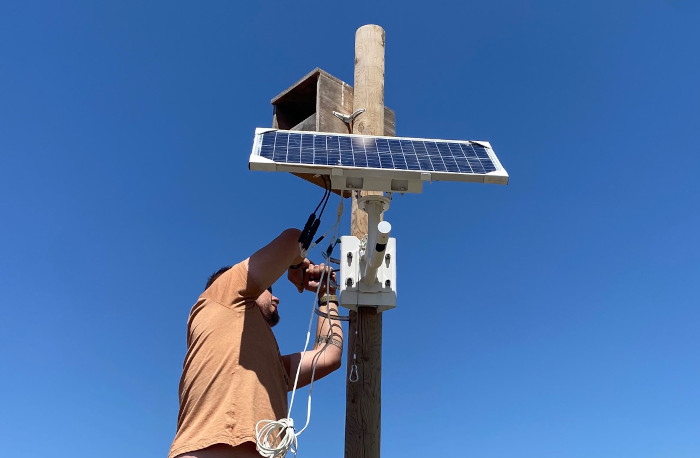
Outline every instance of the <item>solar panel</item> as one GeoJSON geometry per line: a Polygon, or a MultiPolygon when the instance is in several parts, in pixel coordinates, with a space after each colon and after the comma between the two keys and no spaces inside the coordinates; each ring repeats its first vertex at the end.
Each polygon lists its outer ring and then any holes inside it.
{"type": "Polygon", "coordinates": [[[423,181],[460,181],[508,184],[508,176],[488,142],[427,139],[294,131],[257,128],[249,164],[250,170],[284,171],[330,175],[334,189],[358,189],[384,191],[420,192],[423,181]]]}

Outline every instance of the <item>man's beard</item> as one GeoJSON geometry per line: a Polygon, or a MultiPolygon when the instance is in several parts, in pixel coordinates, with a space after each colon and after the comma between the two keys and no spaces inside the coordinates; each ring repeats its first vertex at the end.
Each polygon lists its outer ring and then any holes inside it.
{"type": "Polygon", "coordinates": [[[264,308],[266,309],[263,317],[270,327],[274,327],[278,323],[280,319],[280,315],[276,309],[272,310],[272,305],[269,305],[264,308]]]}

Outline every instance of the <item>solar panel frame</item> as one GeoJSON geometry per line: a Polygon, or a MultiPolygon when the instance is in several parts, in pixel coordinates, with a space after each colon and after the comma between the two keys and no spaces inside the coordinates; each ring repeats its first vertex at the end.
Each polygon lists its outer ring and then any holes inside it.
{"type": "MultiPolygon", "coordinates": [[[[398,188],[385,189],[387,184],[378,184],[382,180],[403,180],[411,183],[429,181],[453,181],[507,184],[509,177],[494,152],[489,142],[361,135],[305,131],[292,131],[269,128],[257,128],[249,163],[250,170],[280,171],[319,174],[364,178],[377,183],[378,190],[395,190],[415,192],[416,186],[411,186],[413,190],[398,188]],[[285,144],[277,147],[279,141],[285,144]],[[315,153],[323,150],[323,154],[315,153]]],[[[362,189],[368,190],[373,185],[365,184],[362,189]]],[[[354,187],[340,185],[345,188],[354,187]]]]}

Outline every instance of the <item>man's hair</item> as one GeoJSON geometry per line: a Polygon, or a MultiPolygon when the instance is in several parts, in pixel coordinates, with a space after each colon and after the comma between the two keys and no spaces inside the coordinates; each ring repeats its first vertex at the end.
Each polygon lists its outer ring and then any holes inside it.
{"type": "Polygon", "coordinates": [[[205,288],[205,290],[209,288],[214,282],[217,279],[224,273],[229,270],[232,266],[225,266],[223,267],[222,267],[216,272],[211,275],[207,281],[205,288]]]}
{"type": "MultiPolygon", "coordinates": [[[[205,290],[209,288],[222,274],[229,270],[233,266],[225,266],[223,267],[222,267],[216,272],[211,275],[207,281],[205,288],[205,290]]],[[[266,289],[271,293],[272,293],[272,286],[270,286],[266,289]]]]}

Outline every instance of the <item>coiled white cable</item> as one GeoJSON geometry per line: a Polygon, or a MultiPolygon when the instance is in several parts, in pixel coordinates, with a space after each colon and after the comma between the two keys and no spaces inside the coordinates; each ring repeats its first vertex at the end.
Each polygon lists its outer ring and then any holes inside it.
{"type": "MultiPolygon", "coordinates": [[[[320,355],[327,348],[328,342],[313,361],[307,408],[307,418],[304,427],[296,434],[291,414],[303,360],[308,348],[313,320],[320,290],[326,273],[324,268],[315,294],[304,347],[296,373],[287,417],[276,421],[272,420],[261,420],[256,425],[256,449],[265,458],[283,458],[291,450],[296,457],[297,447],[297,438],[308,426],[310,422],[312,392],[315,372],[320,355]]],[[[335,224],[326,234],[333,232],[336,239],[337,232],[343,209],[343,199],[341,195],[335,224]]],[[[332,327],[329,327],[329,334],[332,333],[332,327]]]]}
{"type": "Polygon", "coordinates": [[[294,426],[292,418],[284,418],[278,421],[262,420],[256,426],[256,448],[261,455],[268,458],[281,458],[285,456],[290,449],[296,456],[297,440],[297,436],[294,431],[294,426]],[[274,444],[280,436],[281,438],[278,444],[274,444]],[[268,422],[261,428],[260,423],[268,422]]]}

